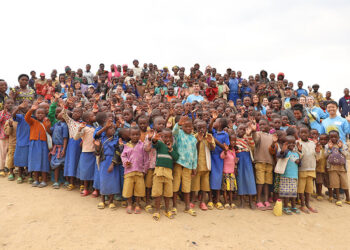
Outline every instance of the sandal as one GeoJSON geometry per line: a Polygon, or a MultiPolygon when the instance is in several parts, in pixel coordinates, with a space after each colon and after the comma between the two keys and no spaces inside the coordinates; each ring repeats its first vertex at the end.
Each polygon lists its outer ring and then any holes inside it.
{"type": "Polygon", "coordinates": [[[87,196],[91,193],[87,190],[85,188],[84,190],[81,194],[82,197],[87,196]]]}
{"type": "Polygon", "coordinates": [[[84,185],[80,185],[79,190],[80,188],[80,192],[83,192],[85,188],[84,185]]]}
{"type": "Polygon", "coordinates": [[[174,215],[177,215],[177,208],[174,207],[171,211],[174,215]]]}
{"type": "Polygon", "coordinates": [[[344,201],[344,203],[350,205],[350,201],[344,201]]]}
{"type": "Polygon", "coordinates": [[[31,184],[34,182],[34,179],[30,177],[29,179],[28,177],[28,183],[31,184]]]}
{"type": "Polygon", "coordinates": [[[219,210],[223,210],[224,208],[221,202],[217,202],[215,205],[215,207],[219,210]]]}
{"type": "Polygon", "coordinates": [[[264,203],[266,210],[272,210],[273,209],[271,205],[267,200],[265,203],[264,201],[264,203]]]}
{"type": "Polygon", "coordinates": [[[291,211],[296,214],[300,214],[300,210],[297,208],[291,208],[291,211]]]}
{"type": "Polygon", "coordinates": [[[104,209],[105,207],[105,203],[101,202],[100,202],[97,207],[99,208],[97,209],[104,209]]]}
{"type": "Polygon", "coordinates": [[[291,212],[290,208],[287,207],[282,209],[283,213],[285,213],[287,215],[292,215],[292,210],[291,212]]]}
{"type": "Polygon", "coordinates": [[[323,197],[321,196],[317,196],[316,200],[317,199],[319,201],[323,201],[323,197]]]}
{"type": "Polygon", "coordinates": [[[190,208],[189,210],[185,210],[184,212],[190,214],[192,216],[196,216],[197,215],[195,211],[196,210],[194,210],[190,208]]]}
{"type": "Polygon", "coordinates": [[[168,217],[170,219],[174,219],[174,214],[170,211],[164,213],[166,217],[168,217]]]}
{"type": "Polygon", "coordinates": [[[201,202],[199,208],[200,206],[200,209],[204,211],[208,210],[208,209],[207,205],[203,202],[201,202]]]}
{"type": "Polygon", "coordinates": [[[72,191],[75,187],[73,184],[69,184],[67,188],[68,191],[72,191]]]}
{"type": "Polygon", "coordinates": [[[194,208],[195,206],[195,204],[191,202],[190,203],[190,208],[194,208]]]}
{"type": "Polygon", "coordinates": [[[209,210],[213,210],[214,206],[213,202],[209,201],[211,202],[208,202],[207,206],[209,210]]]}
{"type": "Polygon", "coordinates": [[[39,184],[39,186],[37,187],[42,188],[43,188],[47,186],[47,183],[43,181],[39,184]]]}
{"type": "Polygon", "coordinates": [[[318,213],[318,210],[311,207],[310,207],[307,209],[313,213],[318,213]]]}
{"type": "Polygon", "coordinates": [[[69,182],[65,181],[63,185],[64,188],[67,188],[69,186],[69,182]]]}
{"type": "Polygon", "coordinates": [[[132,214],[132,206],[128,206],[126,209],[126,211],[128,214],[132,214]]]}
{"type": "Polygon", "coordinates": [[[56,182],[51,186],[55,189],[59,189],[60,187],[59,183],[57,182],[56,182]]]}
{"type": "Polygon", "coordinates": [[[335,203],[336,205],[341,207],[342,205],[342,201],[338,201],[335,203]]]}
{"type": "Polygon", "coordinates": [[[153,213],[152,218],[157,221],[160,219],[160,214],[156,212],[157,213],[153,213]]]}
{"type": "Polygon", "coordinates": [[[22,177],[18,177],[17,180],[17,184],[22,184],[23,182],[23,178],[22,177]]]}
{"type": "Polygon", "coordinates": [[[38,187],[40,183],[38,181],[34,181],[32,184],[32,187],[38,187]]]}
{"type": "Polygon", "coordinates": [[[94,190],[91,195],[91,197],[96,198],[100,195],[99,194],[97,190],[94,190]]]}
{"type": "Polygon", "coordinates": [[[302,206],[301,208],[300,206],[300,211],[304,212],[304,213],[308,214],[311,212],[308,210],[309,209],[304,206],[302,206]]]}
{"type": "Polygon", "coordinates": [[[127,207],[127,202],[126,201],[122,201],[121,204],[122,207],[125,208],[127,207]]]}
{"type": "Polygon", "coordinates": [[[225,209],[227,209],[231,208],[229,204],[227,202],[224,206],[225,209]]]}
{"type": "Polygon", "coordinates": [[[14,181],[15,178],[13,174],[10,174],[8,177],[8,181],[14,181]]]}
{"type": "Polygon", "coordinates": [[[232,210],[233,209],[237,208],[236,207],[236,206],[233,202],[231,205],[232,210]]]}
{"type": "Polygon", "coordinates": [[[5,171],[1,170],[0,172],[0,176],[3,177],[5,177],[6,176],[5,171]]]}
{"type": "Polygon", "coordinates": [[[152,205],[148,205],[145,207],[145,211],[148,213],[152,213],[153,209],[152,205]]]}
{"type": "Polygon", "coordinates": [[[134,212],[136,214],[140,214],[141,212],[141,208],[138,206],[136,206],[134,212]]]}
{"type": "Polygon", "coordinates": [[[114,203],[110,203],[112,204],[109,204],[109,209],[116,209],[116,205],[114,203]]]}
{"type": "Polygon", "coordinates": [[[266,208],[263,204],[262,202],[258,202],[256,205],[256,207],[258,210],[265,211],[266,209],[266,208]]]}

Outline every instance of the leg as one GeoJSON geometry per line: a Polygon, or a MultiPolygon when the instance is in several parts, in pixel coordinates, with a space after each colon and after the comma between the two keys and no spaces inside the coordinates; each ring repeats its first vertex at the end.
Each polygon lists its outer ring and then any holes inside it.
{"type": "Polygon", "coordinates": [[[190,208],[190,193],[184,193],[184,197],[185,207],[185,211],[188,211],[190,208]]]}
{"type": "Polygon", "coordinates": [[[350,201],[349,193],[349,189],[344,189],[344,192],[346,197],[346,201],[350,201]]]}
{"type": "Polygon", "coordinates": [[[223,191],[224,203],[227,204],[228,204],[227,193],[228,192],[230,192],[225,190],[223,191]]]}
{"type": "Polygon", "coordinates": [[[238,207],[243,208],[244,208],[244,206],[243,195],[239,195],[240,201],[240,206],[238,207]]]}
{"type": "MultiPolygon", "coordinates": [[[[156,212],[159,213],[160,213],[160,205],[161,197],[159,196],[160,197],[155,197],[155,204],[156,212]]],[[[165,200],[165,203],[165,204],[167,208],[166,202],[165,200]]],[[[166,201],[166,198],[164,198],[165,199],[166,201]]]]}
{"type": "Polygon", "coordinates": [[[228,191],[229,195],[229,202],[231,206],[233,203],[233,191],[228,191]]]}
{"type": "MultiPolygon", "coordinates": [[[[169,212],[169,208],[170,198],[168,197],[164,197],[165,207],[165,211],[168,212],[169,212]]],[[[159,213],[159,208],[158,211],[159,213]]],[[[160,200],[160,198],[158,199],[160,200]]],[[[158,202],[160,203],[160,201],[158,202]]]]}
{"type": "Polygon", "coordinates": [[[261,198],[262,190],[264,185],[262,184],[257,184],[257,201],[258,203],[262,202],[261,198]]]}
{"type": "Polygon", "coordinates": [[[317,196],[322,196],[322,184],[316,184],[317,196]]]}
{"type": "Polygon", "coordinates": [[[269,189],[269,184],[264,184],[263,188],[264,190],[264,199],[266,203],[268,201],[269,189]]]}
{"type": "Polygon", "coordinates": [[[56,183],[58,183],[59,179],[59,175],[60,167],[57,167],[54,171],[54,178],[56,183]]]}

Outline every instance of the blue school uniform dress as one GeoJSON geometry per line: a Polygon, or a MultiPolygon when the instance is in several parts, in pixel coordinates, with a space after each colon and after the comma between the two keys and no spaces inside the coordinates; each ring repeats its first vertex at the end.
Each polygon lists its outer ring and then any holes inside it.
{"type": "MultiPolygon", "coordinates": [[[[100,173],[95,159],[94,175],[93,184],[93,188],[99,190],[100,188],[100,173]]],[[[95,140],[103,138],[105,136],[105,132],[102,133],[100,137],[99,137],[95,134],[100,130],[102,129],[102,126],[98,126],[95,130],[93,136],[95,140]]]]}
{"type": "Polygon", "coordinates": [[[60,157],[60,155],[63,149],[63,146],[64,138],[68,138],[69,136],[68,128],[67,124],[61,121],[58,121],[52,128],[51,126],[52,135],[52,139],[54,147],[51,151],[51,159],[50,164],[52,169],[56,169],[58,167],[63,165],[65,161],[65,157],[60,157]]]}
{"type": "Polygon", "coordinates": [[[112,162],[118,141],[116,137],[109,139],[105,136],[101,139],[102,146],[103,144],[105,160],[100,163],[99,171],[100,183],[100,193],[103,195],[108,195],[121,193],[120,185],[118,185],[118,172],[117,167],[114,167],[112,172],[108,174],[108,169],[112,162]]]}
{"type": "Polygon", "coordinates": [[[80,144],[82,140],[81,139],[77,140],[72,139],[74,138],[69,138],[67,146],[65,159],[64,174],[65,177],[76,177],[77,175],[77,168],[82,148],[81,148],[80,144]]]}
{"type": "Polygon", "coordinates": [[[234,103],[235,105],[238,98],[239,100],[239,96],[238,92],[239,86],[238,87],[239,82],[238,82],[237,78],[230,78],[229,81],[228,86],[230,90],[229,92],[228,99],[233,101],[234,103]]]}
{"type": "MultiPolygon", "coordinates": [[[[216,146],[214,150],[214,151],[211,152],[211,163],[210,184],[210,188],[213,190],[221,190],[222,184],[223,171],[223,167],[224,161],[220,157],[220,155],[223,150],[218,146],[216,146]]],[[[214,128],[212,131],[213,137],[219,141],[222,144],[230,145],[229,136],[225,131],[217,132],[214,128]]]]}
{"type": "Polygon", "coordinates": [[[28,165],[29,143],[30,145],[29,137],[30,139],[30,127],[23,117],[25,116],[21,114],[17,114],[14,120],[18,122],[16,133],[17,140],[14,157],[14,165],[17,167],[27,167],[28,165]]]}
{"type": "MultiPolygon", "coordinates": [[[[94,152],[82,152],[80,156],[79,162],[78,165],[78,169],[77,174],[78,172],[77,178],[81,180],[94,180],[94,176],[96,161],[96,157],[94,152]]],[[[86,125],[86,127],[88,127],[92,128],[94,127],[90,125],[86,125]]]]}
{"type": "Polygon", "coordinates": [[[238,149],[236,155],[239,159],[238,166],[237,177],[238,195],[255,195],[256,193],[256,188],[254,172],[250,153],[248,144],[248,140],[250,143],[254,143],[253,139],[251,138],[244,139],[240,138],[237,138],[237,145],[238,149]]]}

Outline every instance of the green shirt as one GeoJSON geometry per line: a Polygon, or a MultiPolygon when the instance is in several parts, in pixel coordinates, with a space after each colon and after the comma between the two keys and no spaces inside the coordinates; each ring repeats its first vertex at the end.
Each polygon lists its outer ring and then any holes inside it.
{"type": "Polygon", "coordinates": [[[179,156],[175,145],[173,145],[173,149],[170,153],[167,146],[161,141],[157,141],[153,146],[156,150],[157,151],[156,162],[156,166],[159,167],[163,167],[172,169],[173,167],[174,162],[175,162],[178,160],[179,156]]]}
{"type": "Polygon", "coordinates": [[[52,126],[56,123],[57,123],[58,120],[56,118],[56,114],[57,102],[52,102],[49,108],[49,110],[48,117],[51,123],[51,127],[52,126]]]}

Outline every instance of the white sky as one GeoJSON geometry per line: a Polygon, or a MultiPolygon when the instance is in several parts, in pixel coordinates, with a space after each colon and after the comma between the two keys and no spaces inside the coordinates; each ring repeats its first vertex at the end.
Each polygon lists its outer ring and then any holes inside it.
{"type": "Polygon", "coordinates": [[[138,59],[141,63],[152,62],[159,66],[169,66],[178,65],[185,66],[188,74],[189,67],[198,62],[203,70],[206,65],[214,66],[222,73],[229,67],[243,72],[243,78],[256,73],[263,69],[273,73],[284,72],[287,79],[295,83],[299,80],[304,80],[304,88],[318,82],[321,86],[320,92],[331,90],[336,99],[342,96],[343,89],[350,86],[348,78],[350,51],[350,1],[331,0],[327,1],[318,0],[302,1],[292,0],[220,1],[182,1],[143,1],[71,0],[17,1],[13,0],[0,2],[1,41],[0,46],[0,78],[5,78],[11,87],[17,84],[17,78],[20,73],[28,73],[32,70],[49,74],[54,67],[61,73],[67,64],[74,70],[88,63],[92,64],[92,71],[96,72],[99,63],[104,62],[108,70],[111,63],[131,65],[134,58],[138,59]]]}

